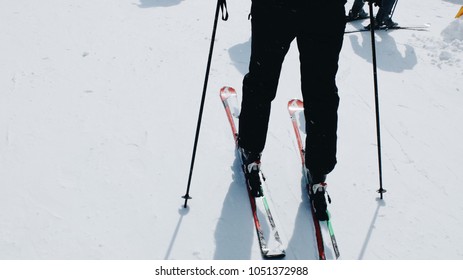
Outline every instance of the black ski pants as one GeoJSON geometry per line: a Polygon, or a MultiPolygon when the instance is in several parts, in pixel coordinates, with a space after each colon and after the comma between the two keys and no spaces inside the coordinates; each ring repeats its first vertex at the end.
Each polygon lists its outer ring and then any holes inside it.
{"type": "MultiPolygon", "coordinates": [[[[381,5],[377,13],[376,18],[377,22],[380,23],[389,18],[391,15],[393,9],[396,4],[397,0],[382,0],[382,1],[381,5]]],[[[358,13],[363,8],[365,4],[365,0],[355,0],[354,2],[351,10],[355,12],[353,13],[358,13]]]]}
{"type": "Polygon", "coordinates": [[[342,45],[345,26],[345,0],[302,1],[296,0],[254,0],[251,9],[252,21],[251,54],[249,72],[244,78],[242,107],[239,122],[239,144],[242,148],[257,153],[263,151],[266,140],[271,106],[271,102],[275,98],[283,60],[289,49],[291,42],[296,38],[300,57],[301,88],[304,102],[307,135],[306,142],[306,165],[313,174],[327,174],[333,170],[336,163],[337,121],[337,114],[339,99],[335,78],[338,68],[338,60],[342,45]]]}

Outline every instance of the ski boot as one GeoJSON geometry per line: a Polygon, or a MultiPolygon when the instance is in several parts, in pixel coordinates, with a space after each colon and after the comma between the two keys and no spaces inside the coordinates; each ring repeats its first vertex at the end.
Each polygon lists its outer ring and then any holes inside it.
{"type": "Polygon", "coordinates": [[[244,171],[247,182],[247,184],[251,194],[255,197],[259,197],[263,196],[262,185],[260,173],[261,161],[260,163],[261,154],[248,151],[242,148],[241,151],[243,166],[244,171]]]}
{"type": "MultiPolygon", "coordinates": [[[[377,30],[384,30],[397,28],[399,26],[398,23],[394,22],[391,17],[385,17],[387,18],[383,20],[379,20],[378,16],[377,16],[374,21],[374,29],[377,30]]],[[[370,30],[371,28],[371,24],[369,24],[369,25],[365,27],[365,29],[370,30]]]]}
{"type": "Polygon", "coordinates": [[[398,26],[398,23],[397,23],[393,21],[392,22],[392,18],[388,17],[386,19],[381,22],[380,28],[383,29],[392,29],[398,26]]]}
{"type": "Polygon", "coordinates": [[[327,209],[327,204],[325,194],[328,198],[328,201],[331,202],[330,198],[326,192],[327,184],[325,183],[326,175],[313,175],[307,170],[309,181],[308,189],[309,187],[309,195],[311,199],[312,207],[314,211],[316,218],[320,221],[324,221],[329,220],[327,209]]]}
{"type": "Polygon", "coordinates": [[[363,10],[363,8],[358,12],[351,9],[346,17],[346,21],[348,22],[357,20],[366,19],[369,17],[368,13],[363,10]]]}

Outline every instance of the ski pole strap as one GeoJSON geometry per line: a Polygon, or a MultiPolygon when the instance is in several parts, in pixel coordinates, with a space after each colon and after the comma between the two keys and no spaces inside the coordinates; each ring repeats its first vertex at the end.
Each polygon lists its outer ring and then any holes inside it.
{"type": "Polygon", "coordinates": [[[227,21],[229,16],[228,13],[227,7],[226,0],[218,0],[219,2],[220,7],[222,14],[222,19],[223,21],[227,21]]]}

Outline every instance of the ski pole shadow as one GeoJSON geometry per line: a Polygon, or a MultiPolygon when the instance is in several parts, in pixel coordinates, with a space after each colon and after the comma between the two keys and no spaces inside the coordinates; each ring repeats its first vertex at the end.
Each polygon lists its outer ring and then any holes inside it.
{"type": "MultiPolygon", "coordinates": [[[[416,53],[413,47],[407,44],[404,44],[405,49],[403,54],[399,50],[396,41],[389,33],[397,31],[390,31],[380,30],[375,32],[375,40],[377,63],[377,67],[383,71],[399,73],[412,69],[418,64],[416,53]]],[[[352,48],[355,53],[370,63],[372,63],[371,37],[369,32],[361,32],[362,39],[362,43],[359,43],[359,37],[356,35],[351,35],[349,36],[352,48]]]]}
{"type": "Polygon", "coordinates": [[[363,259],[366,251],[368,247],[369,242],[373,234],[377,218],[378,218],[381,207],[384,207],[386,204],[384,200],[379,198],[376,198],[377,202],[377,207],[373,216],[369,229],[367,233],[361,250],[358,259],[361,260],[363,259]]]}
{"type": "Polygon", "coordinates": [[[222,211],[215,230],[215,238],[216,246],[214,255],[214,259],[228,259],[226,260],[237,259],[246,260],[251,258],[251,254],[254,238],[254,225],[250,216],[249,200],[246,189],[244,186],[244,178],[241,169],[238,150],[235,153],[235,159],[231,167],[232,173],[232,180],[227,194],[224,200],[222,211]]]}
{"type": "Polygon", "coordinates": [[[179,4],[184,0],[139,0],[140,4],[137,4],[138,7],[143,8],[163,7],[167,7],[174,6],[179,4]]]}
{"type": "Polygon", "coordinates": [[[179,230],[183,220],[183,217],[187,215],[189,212],[189,207],[185,208],[182,205],[181,207],[178,211],[178,212],[180,216],[169,244],[168,248],[165,255],[164,260],[168,260],[170,257],[170,255],[174,246],[179,230]]]}

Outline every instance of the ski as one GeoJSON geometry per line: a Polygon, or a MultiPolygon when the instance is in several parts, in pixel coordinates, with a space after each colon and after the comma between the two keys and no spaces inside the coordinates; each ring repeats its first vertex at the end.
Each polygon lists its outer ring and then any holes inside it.
{"type": "MultiPolygon", "coordinates": [[[[302,134],[305,134],[305,122],[303,102],[298,99],[293,99],[288,102],[288,109],[295,134],[302,167],[302,172],[305,179],[305,183],[310,203],[311,203],[311,190],[305,167],[305,151],[302,134]]],[[[335,258],[338,259],[340,254],[330,217],[327,221],[319,221],[316,217],[312,205],[310,205],[314,226],[319,259],[324,261],[326,258],[325,245],[323,236],[329,235],[335,258]]],[[[328,214],[330,216],[329,211],[328,214]]]]}
{"type": "Polygon", "coordinates": [[[369,16],[360,16],[356,18],[354,18],[346,17],[346,23],[358,21],[369,19],[369,16]]]}
{"type": "MultiPolygon", "coordinates": [[[[263,182],[263,196],[259,197],[254,197],[251,192],[246,179],[247,190],[252,212],[254,222],[262,256],[265,258],[280,258],[285,256],[285,250],[277,229],[275,221],[270,209],[270,202],[265,195],[267,189],[264,174],[260,172],[261,181],[263,182]]],[[[240,112],[237,94],[233,88],[225,86],[220,91],[220,95],[233,135],[239,158],[242,159],[241,155],[241,151],[238,147],[238,120],[240,112]]],[[[243,174],[245,174],[243,162],[241,163],[243,174]]]]}
{"type": "MultiPolygon", "coordinates": [[[[405,26],[381,27],[374,30],[377,31],[385,31],[402,30],[421,31],[427,31],[429,27],[430,26],[425,25],[421,25],[423,26],[405,26]]],[[[346,34],[361,32],[366,32],[370,31],[370,28],[367,27],[363,27],[363,29],[350,30],[343,32],[346,34]]]]}

